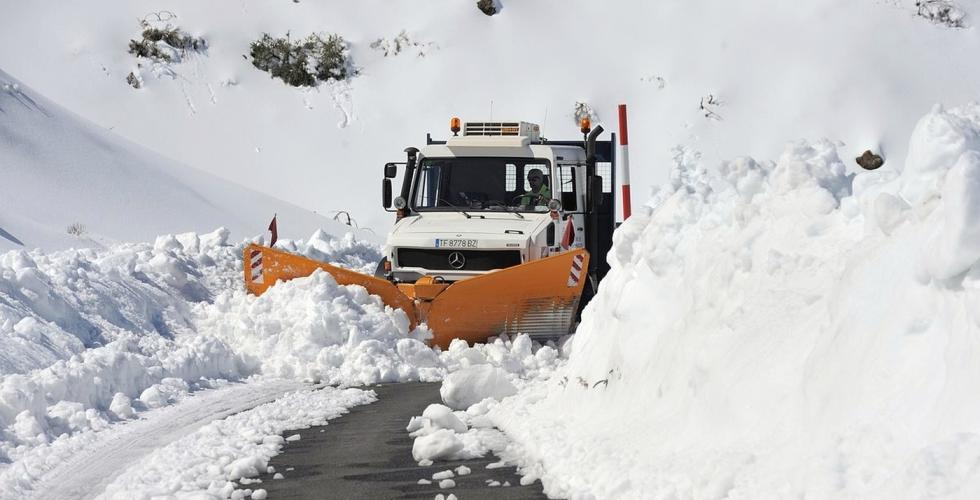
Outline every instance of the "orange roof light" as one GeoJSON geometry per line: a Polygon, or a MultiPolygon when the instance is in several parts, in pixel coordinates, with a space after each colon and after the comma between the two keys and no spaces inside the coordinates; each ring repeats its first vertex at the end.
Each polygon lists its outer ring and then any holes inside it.
{"type": "Polygon", "coordinates": [[[584,134],[588,134],[591,130],[591,123],[590,118],[586,117],[581,119],[580,125],[581,131],[584,134]]]}
{"type": "Polygon", "coordinates": [[[461,129],[461,123],[459,118],[457,117],[452,117],[450,122],[450,126],[452,133],[453,131],[454,137],[461,129]]]}

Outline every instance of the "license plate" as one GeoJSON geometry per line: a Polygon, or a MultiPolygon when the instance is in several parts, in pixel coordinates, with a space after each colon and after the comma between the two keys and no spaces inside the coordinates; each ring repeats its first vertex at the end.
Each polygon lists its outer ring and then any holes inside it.
{"type": "Polygon", "coordinates": [[[477,240],[473,239],[435,239],[435,248],[477,248],[477,240]]]}

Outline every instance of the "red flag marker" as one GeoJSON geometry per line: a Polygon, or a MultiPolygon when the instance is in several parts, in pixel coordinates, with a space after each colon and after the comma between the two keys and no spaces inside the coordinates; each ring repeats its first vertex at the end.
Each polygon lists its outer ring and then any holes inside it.
{"type": "Polygon", "coordinates": [[[274,246],[278,238],[277,223],[276,215],[275,214],[268,228],[271,233],[271,238],[270,247],[274,246]]]}

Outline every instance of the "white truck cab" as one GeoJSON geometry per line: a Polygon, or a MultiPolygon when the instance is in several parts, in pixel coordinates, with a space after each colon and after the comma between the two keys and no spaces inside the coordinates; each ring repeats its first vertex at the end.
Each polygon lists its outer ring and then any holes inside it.
{"type": "MultiPolygon", "coordinates": [[[[589,175],[585,141],[550,142],[541,138],[539,125],[525,122],[466,122],[460,129],[458,119],[453,119],[454,136],[445,141],[428,140],[423,149],[407,148],[408,162],[386,164],[383,196],[385,208],[397,213],[397,222],[388,234],[384,251],[386,258],[379,266],[377,274],[395,282],[413,282],[423,276],[435,276],[447,282],[457,281],[543,258],[569,249],[586,247],[589,206],[589,175]],[[392,201],[391,182],[403,164],[404,172],[400,194],[392,201]],[[541,186],[535,189],[535,177],[541,178],[541,186]]],[[[610,202],[608,229],[611,237],[612,222],[610,202]]],[[[612,198],[611,188],[602,191],[612,198]]]]}

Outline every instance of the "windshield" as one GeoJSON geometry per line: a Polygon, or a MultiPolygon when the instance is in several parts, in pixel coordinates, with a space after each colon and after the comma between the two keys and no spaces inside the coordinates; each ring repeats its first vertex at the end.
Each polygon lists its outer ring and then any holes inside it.
{"type": "Polygon", "coordinates": [[[424,158],[419,165],[413,200],[413,209],[420,211],[452,210],[479,211],[506,211],[545,212],[551,197],[551,169],[549,160],[526,158],[465,157],[461,158],[424,158]]]}

